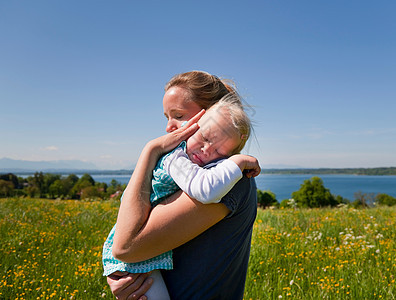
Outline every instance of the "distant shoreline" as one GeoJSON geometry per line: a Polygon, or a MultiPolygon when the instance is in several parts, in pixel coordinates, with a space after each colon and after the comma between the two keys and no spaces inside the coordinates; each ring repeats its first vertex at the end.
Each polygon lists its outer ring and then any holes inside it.
{"type": "Polygon", "coordinates": [[[262,174],[280,174],[284,175],[291,174],[307,174],[318,175],[322,174],[351,175],[368,175],[373,176],[396,175],[396,167],[380,167],[378,168],[315,168],[283,169],[266,169],[262,170],[262,174]]]}
{"type": "MultiPolygon", "coordinates": [[[[263,168],[261,174],[278,174],[282,175],[309,174],[315,175],[326,174],[333,174],[338,175],[342,174],[347,175],[368,175],[373,176],[396,175],[396,167],[380,167],[376,168],[304,168],[282,169],[271,168],[267,169],[263,168]]],[[[49,169],[37,171],[32,170],[4,169],[0,170],[0,174],[4,174],[11,173],[24,176],[33,175],[37,172],[65,175],[72,174],[81,175],[85,174],[96,175],[131,175],[134,170],[90,170],[68,169],[49,169]]]]}

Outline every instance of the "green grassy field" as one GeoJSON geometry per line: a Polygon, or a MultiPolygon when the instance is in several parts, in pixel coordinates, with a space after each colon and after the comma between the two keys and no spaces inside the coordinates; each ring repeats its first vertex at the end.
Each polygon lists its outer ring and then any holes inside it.
{"type": "MultiPolygon", "coordinates": [[[[364,210],[338,209],[304,210],[260,210],[255,225],[248,277],[246,282],[245,299],[396,299],[396,208],[375,208],[364,210]]],[[[119,203],[113,201],[91,202],[30,199],[0,199],[0,299],[113,299],[105,280],[102,276],[101,255],[102,244],[115,221],[119,203]]]]}
{"type": "Polygon", "coordinates": [[[383,207],[362,210],[346,209],[320,209],[260,211],[256,220],[245,295],[245,299],[396,299],[396,208],[383,207]]]}

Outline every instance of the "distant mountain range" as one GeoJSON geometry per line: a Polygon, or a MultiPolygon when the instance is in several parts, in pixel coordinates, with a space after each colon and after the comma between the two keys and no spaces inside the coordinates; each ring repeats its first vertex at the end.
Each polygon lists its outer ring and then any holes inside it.
{"type": "Polygon", "coordinates": [[[266,165],[261,165],[261,168],[264,169],[302,169],[305,167],[294,165],[276,164],[264,164],[266,165]]]}
{"type": "Polygon", "coordinates": [[[98,169],[96,165],[92,163],[78,160],[68,160],[46,161],[37,161],[17,160],[6,158],[2,158],[0,161],[0,173],[4,173],[11,172],[15,173],[22,172],[34,172],[38,171],[47,172],[57,172],[61,171],[82,170],[96,170],[98,169]]]}

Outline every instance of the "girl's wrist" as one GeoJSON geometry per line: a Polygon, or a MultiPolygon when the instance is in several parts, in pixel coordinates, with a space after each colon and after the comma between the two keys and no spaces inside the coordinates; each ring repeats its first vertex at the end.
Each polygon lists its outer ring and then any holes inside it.
{"type": "Polygon", "coordinates": [[[236,164],[237,164],[241,171],[243,172],[245,167],[245,162],[243,158],[244,157],[239,154],[235,154],[228,158],[231,160],[236,164]]]}
{"type": "Polygon", "coordinates": [[[161,144],[158,139],[154,139],[154,140],[149,141],[144,148],[143,151],[147,151],[151,158],[158,160],[157,159],[163,154],[164,150],[161,144]]]}

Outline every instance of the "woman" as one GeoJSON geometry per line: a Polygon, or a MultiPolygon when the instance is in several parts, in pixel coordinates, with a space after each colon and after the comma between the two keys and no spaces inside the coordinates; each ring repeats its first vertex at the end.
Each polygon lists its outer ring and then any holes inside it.
{"type": "MultiPolygon", "coordinates": [[[[151,210],[149,199],[151,173],[159,156],[172,149],[196,131],[197,127],[195,123],[198,118],[191,118],[202,109],[210,106],[228,93],[235,93],[234,89],[216,77],[204,72],[193,71],[175,76],[166,86],[163,103],[165,115],[168,119],[167,131],[171,133],[148,143],[143,150],[123,197],[117,221],[117,228],[114,239],[113,253],[116,258],[126,262],[135,262],[147,259],[169,250],[173,249],[174,270],[162,271],[171,299],[242,299],[249,257],[252,228],[257,212],[255,180],[244,177],[234,187],[218,204],[204,205],[180,192],[174,194],[151,210]],[[181,127],[182,121],[190,120],[185,127],[181,127]]],[[[135,274],[121,277],[109,276],[108,281],[113,293],[120,299],[126,299],[131,295],[135,295],[134,300],[145,293],[150,284],[146,274],[139,275],[135,274]]]]}

